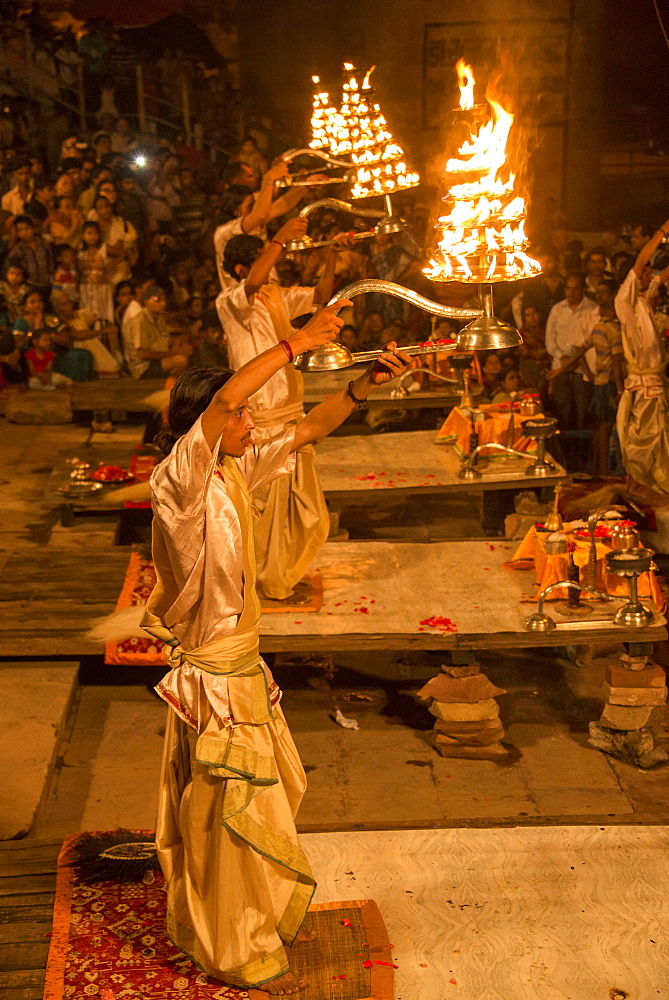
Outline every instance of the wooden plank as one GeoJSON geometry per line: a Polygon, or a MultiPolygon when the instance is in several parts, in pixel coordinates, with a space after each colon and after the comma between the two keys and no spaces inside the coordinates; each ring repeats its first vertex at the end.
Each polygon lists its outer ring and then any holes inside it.
{"type": "Polygon", "coordinates": [[[48,892],[55,892],[56,880],[56,874],[45,873],[40,875],[7,877],[0,880],[0,896],[3,900],[0,906],[4,906],[4,899],[8,897],[21,896],[27,897],[48,892]]]}
{"type": "Polygon", "coordinates": [[[2,991],[2,1000],[43,1000],[43,995],[44,973],[42,979],[39,985],[27,986],[5,987],[2,991]]]}
{"type": "MultiPolygon", "coordinates": [[[[19,602],[44,602],[53,599],[57,600],[66,595],[68,600],[86,603],[97,603],[117,597],[123,582],[129,556],[128,550],[120,547],[116,549],[88,550],[83,560],[80,552],[69,550],[50,550],[46,558],[38,559],[31,550],[17,549],[10,557],[0,582],[0,601],[19,602]]],[[[26,622],[32,626],[36,616],[26,607],[26,622]]]]}
{"type": "Polygon", "coordinates": [[[28,897],[20,896],[4,898],[0,903],[0,927],[12,926],[27,922],[51,923],[55,893],[43,893],[28,897]],[[26,899],[40,900],[31,905],[25,903],[26,899]]]}
{"type": "Polygon", "coordinates": [[[56,871],[57,861],[60,846],[60,842],[54,842],[54,846],[41,846],[8,852],[0,852],[0,878],[22,875],[36,875],[56,871]]]}
{"type": "MultiPolygon", "coordinates": [[[[30,989],[34,990],[43,987],[45,975],[45,967],[12,971],[0,971],[0,990],[2,990],[2,1000],[5,1000],[8,995],[4,990],[19,989],[27,990],[30,989]]],[[[31,996],[35,994],[34,993],[25,994],[31,996]]],[[[44,967],[46,964],[46,957],[44,961],[44,967]]]]}
{"type": "Polygon", "coordinates": [[[51,926],[51,913],[45,920],[33,920],[17,921],[12,924],[0,924],[0,947],[15,943],[25,944],[35,942],[42,943],[50,932],[51,926]]]}
{"type": "Polygon", "coordinates": [[[0,946],[0,974],[5,973],[11,975],[21,971],[30,970],[42,970],[45,966],[49,949],[50,939],[43,938],[38,941],[30,941],[12,942],[0,946]]]}

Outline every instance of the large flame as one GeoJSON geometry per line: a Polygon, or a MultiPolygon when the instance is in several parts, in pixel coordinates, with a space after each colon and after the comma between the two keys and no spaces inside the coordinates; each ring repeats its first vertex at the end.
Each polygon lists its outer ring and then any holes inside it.
{"type": "MultiPolygon", "coordinates": [[[[459,148],[456,156],[448,160],[445,168],[451,184],[445,199],[450,210],[438,219],[439,242],[430,264],[425,273],[435,280],[496,281],[530,276],[540,273],[540,265],[527,254],[528,241],[524,231],[526,208],[524,199],[515,192],[515,175],[507,172],[507,143],[515,118],[487,89],[486,98],[490,108],[490,119],[481,126],[469,123],[470,135],[459,148]]],[[[474,77],[471,67],[461,59],[456,66],[461,92],[460,106],[464,111],[474,107],[474,77]]]]}
{"type": "Polygon", "coordinates": [[[474,87],[475,81],[471,65],[461,58],[456,65],[456,69],[460,91],[460,108],[464,110],[470,109],[474,107],[474,87]]]}

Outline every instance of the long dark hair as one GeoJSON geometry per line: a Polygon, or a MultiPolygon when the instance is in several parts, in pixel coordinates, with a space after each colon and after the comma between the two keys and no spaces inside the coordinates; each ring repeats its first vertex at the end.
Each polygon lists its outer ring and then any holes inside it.
{"type": "Polygon", "coordinates": [[[167,456],[179,438],[188,432],[212,401],[217,392],[234,374],[230,369],[211,367],[189,368],[179,377],[171,391],[168,409],[168,424],[159,431],[153,441],[167,456]]]}

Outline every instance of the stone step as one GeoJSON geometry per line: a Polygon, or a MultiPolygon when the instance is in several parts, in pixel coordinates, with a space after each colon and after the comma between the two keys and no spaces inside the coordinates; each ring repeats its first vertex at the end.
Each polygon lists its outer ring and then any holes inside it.
{"type": "MultiPolygon", "coordinates": [[[[70,708],[78,687],[79,661],[0,661],[0,785],[4,805],[0,813],[0,840],[19,839],[28,836],[64,742],[64,733],[70,708]]],[[[31,628],[28,620],[25,627],[31,628]]]]}

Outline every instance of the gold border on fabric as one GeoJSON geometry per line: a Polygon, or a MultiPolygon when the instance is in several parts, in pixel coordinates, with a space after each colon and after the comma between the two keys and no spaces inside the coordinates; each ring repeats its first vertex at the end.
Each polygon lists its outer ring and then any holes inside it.
{"type": "Polygon", "coordinates": [[[227,741],[215,736],[205,733],[200,736],[197,742],[196,757],[197,762],[212,769],[231,773],[221,775],[222,777],[241,778],[255,785],[270,785],[278,783],[278,771],[275,758],[262,756],[252,748],[238,745],[232,742],[234,730],[229,730],[230,736],[227,741]]]}

